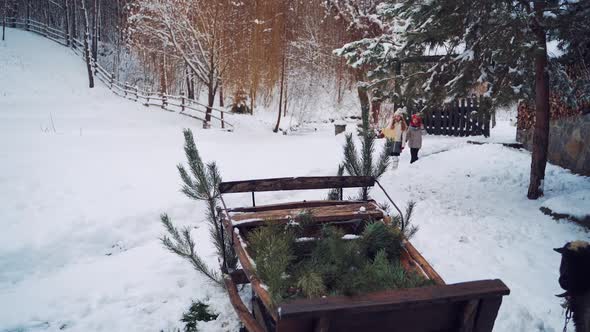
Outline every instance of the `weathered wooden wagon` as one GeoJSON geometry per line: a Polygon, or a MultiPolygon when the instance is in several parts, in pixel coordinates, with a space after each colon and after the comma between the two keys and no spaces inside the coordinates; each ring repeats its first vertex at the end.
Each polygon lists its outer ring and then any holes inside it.
{"type": "Polygon", "coordinates": [[[313,299],[297,299],[274,305],[267,289],[257,275],[248,246],[248,234],[265,223],[288,223],[291,217],[305,211],[312,211],[315,221],[308,231],[318,233],[312,228],[328,224],[347,229],[347,233],[358,232],[358,223],[373,220],[388,221],[388,217],[373,200],[363,201],[343,200],[343,188],[355,188],[372,187],[377,184],[392,203],[384,189],[373,177],[302,177],[226,182],[219,184],[223,208],[220,214],[225,233],[232,236],[233,244],[242,269],[229,272],[224,279],[231,302],[246,330],[253,332],[322,331],[400,331],[404,332],[467,331],[491,332],[503,297],[511,292],[501,280],[482,280],[447,285],[439,275],[409,241],[405,241],[400,259],[404,269],[417,272],[433,282],[433,286],[417,288],[389,290],[353,296],[331,296],[313,299]],[[324,200],[293,202],[269,205],[256,205],[255,192],[294,190],[328,189],[339,188],[339,200],[324,200]],[[223,194],[251,192],[252,207],[227,207],[223,198],[223,194]],[[238,293],[237,285],[250,283],[252,290],[251,311],[243,302],[238,293]]]}

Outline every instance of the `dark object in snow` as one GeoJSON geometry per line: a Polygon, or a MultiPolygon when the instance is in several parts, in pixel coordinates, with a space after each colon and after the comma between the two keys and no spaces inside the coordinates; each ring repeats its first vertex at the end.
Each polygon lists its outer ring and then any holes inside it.
{"type": "MultiPolygon", "coordinates": [[[[503,297],[511,292],[501,280],[485,280],[446,285],[437,273],[408,240],[404,239],[399,258],[404,271],[412,271],[434,282],[434,286],[376,291],[363,294],[315,297],[326,291],[326,286],[320,281],[319,270],[312,268],[299,278],[297,285],[285,288],[286,293],[302,291],[308,298],[290,299],[278,304],[274,303],[269,292],[269,286],[256,272],[250,237],[261,226],[272,224],[281,227],[300,227],[298,246],[314,245],[309,242],[325,236],[322,232],[325,225],[343,231],[347,240],[356,241],[369,222],[381,222],[410,230],[403,215],[395,222],[372,200],[353,201],[349,200],[291,202],[271,205],[256,205],[253,193],[263,191],[345,188],[361,188],[380,184],[372,177],[341,176],[337,177],[304,177],[224,182],[218,186],[224,208],[220,214],[226,236],[232,238],[242,269],[230,271],[223,279],[232,305],[247,330],[252,332],[273,331],[391,331],[393,326],[398,331],[470,331],[491,332],[503,297]],[[230,193],[252,193],[252,206],[231,208],[224,203],[223,195],[230,193]],[[253,293],[251,311],[243,302],[239,295],[236,284],[250,283],[253,293]],[[299,222],[297,216],[310,212],[313,216],[312,222],[299,222]]],[[[373,275],[378,278],[391,276],[384,261],[386,253],[380,252],[374,258],[382,273],[373,275]]],[[[359,289],[353,286],[345,291],[353,293],[359,289]]]]}
{"type": "Polygon", "coordinates": [[[565,213],[561,213],[555,212],[549,208],[544,206],[542,206],[541,208],[540,206],[540,211],[556,220],[565,219],[575,222],[587,228],[588,229],[590,229],[590,216],[586,216],[583,218],[579,218],[575,216],[565,213]]]}
{"type": "Polygon", "coordinates": [[[195,302],[193,301],[188,311],[183,314],[181,321],[185,323],[185,332],[197,332],[198,330],[197,325],[199,321],[208,322],[217,319],[218,314],[212,314],[209,310],[209,306],[200,301],[195,302]]]}
{"type": "Polygon", "coordinates": [[[574,324],[576,328],[576,332],[590,332],[590,243],[583,241],[573,241],[568,243],[561,248],[553,249],[562,255],[560,270],[559,284],[566,292],[557,297],[565,297],[566,317],[566,327],[569,317],[573,317],[574,324]]]}
{"type": "Polygon", "coordinates": [[[335,135],[337,135],[341,133],[345,132],[346,128],[346,124],[336,124],[334,125],[335,129],[335,135]]]}
{"type": "Polygon", "coordinates": [[[499,143],[491,142],[493,143],[488,142],[484,142],[474,141],[468,140],[467,143],[470,144],[478,145],[491,144],[500,144],[506,147],[517,149],[521,149],[525,147],[524,146],[522,143],[499,143]]]}

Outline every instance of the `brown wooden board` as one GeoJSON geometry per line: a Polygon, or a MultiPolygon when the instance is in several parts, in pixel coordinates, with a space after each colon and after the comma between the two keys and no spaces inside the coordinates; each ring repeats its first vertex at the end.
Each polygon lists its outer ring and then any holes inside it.
{"type": "Polygon", "coordinates": [[[499,280],[485,280],[448,285],[386,291],[350,297],[341,296],[307,300],[295,300],[281,305],[277,331],[281,332],[294,331],[309,331],[310,322],[322,317],[332,318],[329,323],[331,331],[420,331],[458,331],[467,324],[471,324],[475,331],[490,332],[499,306],[495,306],[501,297],[509,294],[509,289],[499,280]],[[474,323],[473,313],[476,309],[466,307],[478,303],[477,316],[474,323]]]}
{"type": "Polygon", "coordinates": [[[271,191],[294,190],[319,189],[342,188],[365,187],[372,187],[375,183],[375,178],[368,176],[329,176],[327,177],[299,177],[281,178],[265,179],[241,181],[223,182],[219,185],[219,192],[224,193],[256,192],[271,191]]]}
{"type": "Polygon", "coordinates": [[[368,220],[371,219],[378,220],[384,217],[383,211],[373,202],[362,202],[353,204],[344,204],[321,206],[306,208],[282,209],[252,212],[229,212],[233,226],[246,227],[253,227],[263,225],[268,221],[279,222],[288,222],[305,211],[311,212],[316,223],[322,223],[336,221],[346,221],[354,219],[368,220]]]}
{"type": "MultiPolygon", "coordinates": [[[[261,205],[254,207],[243,207],[229,208],[227,212],[257,212],[274,210],[285,209],[291,209],[302,208],[302,209],[315,207],[337,205],[358,204],[365,201],[348,201],[326,200],[312,200],[310,201],[291,202],[285,203],[273,204],[265,205],[261,205]]],[[[366,202],[374,202],[372,199],[366,202]]]]}

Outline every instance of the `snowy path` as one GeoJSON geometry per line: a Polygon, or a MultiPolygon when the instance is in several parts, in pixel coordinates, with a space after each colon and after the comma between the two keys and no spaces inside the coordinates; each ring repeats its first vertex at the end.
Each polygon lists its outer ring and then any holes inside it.
{"type": "MultiPolygon", "coordinates": [[[[280,176],[333,174],[341,157],[342,135],[334,138],[331,125],[319,125],[317,132],[287,136],[271,134],[267,121],[245,117],[235,117],[236,133],[197,130],[200,124],[189,118],[147,108],[117,97],[101,86],[89,91],[82,61],[63,47],[33,35],[8,29],[8,40],[0,45],[0,222],[0,331],[154,331],[179,329],[179,318],[192,299],[207,300],[220,315],[219,320],[203,325],[203,331],[236,331],[236,318],[225,296],[173,255],[163,250],[157,238],[163,233],[157,219],[162,212],[168,212],[176,223],[197,225],[198,246],[212,265],[216,263],[202,218],[203,206],[188,200],[179,192],[180,182],[174,165],[184,160],[181,128],[192,127],[204,159],[217,161],[226,180],[280,176]]],[[[559,258],[551,249],[571,240],[590,238],[579,226],[554,221],[538,210],[544,200],[590,188],[590,180],[550,165],[547,174],[547,197],[535,203],[525,198],[530,154],[498,145],[468,145],[463,138],[425,137],[424,157],[410,168],[408,153],[403,154],[399,170],[385,174],[382,181],[395,200],[403,203],[411,199],[418,202],[415,221],[421,228],[413,242],[449,283],[484,278],[501,278],[513,291],[503,304],[494,331],[560,331],[563,315],[556,295],[559,258]]],[[[503,121],[493,133],[492,141],[513,140],[515,130],[503,121]]],[[[298,199],[311,193],[283,193],[257,196],[259,202],[298,199]]],[[[230,202],[248,204],[250,197],[228,197],[230,202]]]]}

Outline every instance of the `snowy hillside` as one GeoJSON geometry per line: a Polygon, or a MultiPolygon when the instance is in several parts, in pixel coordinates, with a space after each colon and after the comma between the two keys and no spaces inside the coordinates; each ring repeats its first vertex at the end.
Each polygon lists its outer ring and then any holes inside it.
{"type": "MultiPolygon", "coordinates": [[[[29,33],[7,29],[7,42],[0,42],[0,240],[0,331],[171,331],[182,326],[179,319],[193,299],[208,302],[220,318],[201,326],[203,331],[236,331],[239,323],[223,291],[214,287],[177,257],[165,251],[157,238],[163,234],[158,215],[166,211],[176,223],[195,226],[199,249],[213,266],[216,262],[204,218],[205,205],[191,201],[181,194],[176,165],[184,161],[182,128],[192,128],[204,159],[217,161],[225,180],[301,175],[333,175],[341,158],[344,135],[334,136],[331,124],[318,124],[292,135],[274,135],[264,117],[232,116],[237,131],[201,130],[196,120],[156,109],[149,109],[116,96],[100,84],[93,90],[88,89],[83,62],[66,48],[29,33]]],[[[386,172],[381,181],[397,202],[417,201],[414,222],[421,227],[413,243],[448,283],[480,279],[501,278],[512,291],[502,304],[494,331],[561,331],[563,321],[562,310],[555,295],[561,292],[557,281],[560,256],[551,249],[572,240],[590,240],[589,234],[574,224],[555,221],[538,210],[545,200],[590,190],[590,179],[574,175],[568,171],[549,164],[546,177],[546,197],[536,202],[526,199],[531,154],[494,144],[480,145],[466,144],[467,139],[427,136],[418,163],[409,166],[409,151],[402,154],[399,170],[386,172]]],[[[310,193],[281,192],[275,195],[259,195],[256,200],[263,202],[309,198],[310,193]]],[[[489,141],[513,140],[515,128],[501,121],[489,141]]],[[[249,204],[249,196],[228,196],[230,204],[249,204]]],[[[384,201],[375,191],[377,201],[384,201]]],[[[322,197],[324,192],[310,194],[322,197]]]]}

